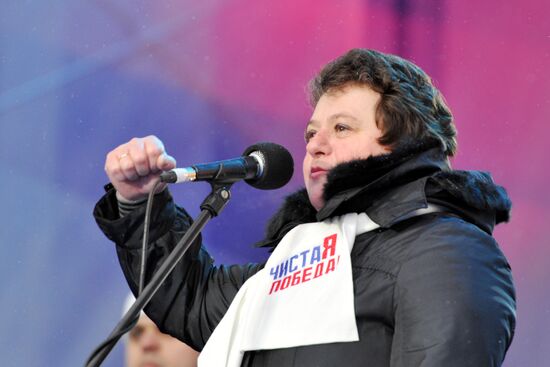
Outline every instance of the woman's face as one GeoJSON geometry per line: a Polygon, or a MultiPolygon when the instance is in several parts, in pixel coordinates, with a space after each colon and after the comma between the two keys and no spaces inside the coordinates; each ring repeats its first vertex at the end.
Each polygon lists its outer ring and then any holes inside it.
{"type": "Polygon", "coordinates": [[[317,104],[305,131],[306,143],[306,152],[303,163],[303,172],[305,184],[311,204],[318,210],[325,204],[322,198],[328,171],[338,164],[360,158],[367,158],[374,155],[382,155],[390,152],[389,148],[380,145],[377,139],[382,136],[382,132],[376,124],[375,117],[376,108],[380,99],[380,94],[365,86],[350,85],[341,90],[333,91],[323,94],[317,104]]]}

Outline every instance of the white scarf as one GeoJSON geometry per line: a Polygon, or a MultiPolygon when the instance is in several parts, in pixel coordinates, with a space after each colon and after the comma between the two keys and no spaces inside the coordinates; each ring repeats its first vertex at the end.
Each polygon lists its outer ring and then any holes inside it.
{"type": "Polygon", "coordinates": [[[364,213],[351,213],[319,223],[310,223],[297,226],[284,236],[268,260],[264,268],[246,281],[240,289],[223,318],[214,331],[200,355],[199,367],[239,367],[245,351],[282,348],[339,342],[349,342],[359,340],[355,317],[352,272],[350,254],[357,235],[380,227],[364,213]]]}

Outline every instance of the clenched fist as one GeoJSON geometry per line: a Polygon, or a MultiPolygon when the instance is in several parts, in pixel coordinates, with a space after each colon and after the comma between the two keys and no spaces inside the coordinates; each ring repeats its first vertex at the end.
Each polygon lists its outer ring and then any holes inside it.
{"type": "MultiPolygon", "coordinates": [[[[117,195],[123,200],[134,201],[146,198],[155,181],[163,171],[169,170],[176,167],[176,160],[166,153],[163,143],[155,136],[151,135],[143,138],[133,138],[128,142],[119,146],[106,155],[105,170],[111,182],[117,191],[117,195]]],[[[167,184],[159,185],[158,192],[163,191],[167,184]]]]}

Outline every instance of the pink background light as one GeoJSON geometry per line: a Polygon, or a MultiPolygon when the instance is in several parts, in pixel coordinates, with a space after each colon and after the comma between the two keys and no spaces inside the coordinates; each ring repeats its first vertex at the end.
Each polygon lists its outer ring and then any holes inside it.
{"type": "MultiPolygon", "coordinates": [[[[6,366],[81,365],[92,348],[107,335],[118,318],[127,290],[111,244],[98,232],[90,213],[106,182],[102,164],[107,151],[134,136],[157,134],[182,165],[232,157],[256,141],[269,140],[286,145],[295,157],[296,173],[287,188],[272,192],[259,192],[244,185],[234,186],[233,203],[204,231],[205,242],[218,262],[262,261],[268,255],[249,246],[262,237],[264,224],[286,195],[302,185],[303,129],[310,115],[305,86],[322,65],[354,47],[365,47],[398,54],[414,61],[431,75],[452,108],[459,133],[459,151],[452,163],[456,169],[490,170],[496,182],[506,187],[513,201],[512,222],[497,227],[495,235],[513,267],[518,296],[518,327],[504,366],[546,366],[548,355],[542,346],[550,345],[550,293],[546,284],[550,277],[549,215],[550,147],[550,21],[550,2],[542,0],[480,1],[393,0],[299,1],[258,2],[249,0],[223,1],[57,1],[43,2],[7,2],[0,13],[0,166],[2,213],[0,272],[0,321],[6,331],[0,338],[0,349],[6,366]]],[[[199,185],[173,188],[174,196],[194,214],[209,188],[199,185]]],[[[122,365],[120,346],[105,366],[122,365]]]]}

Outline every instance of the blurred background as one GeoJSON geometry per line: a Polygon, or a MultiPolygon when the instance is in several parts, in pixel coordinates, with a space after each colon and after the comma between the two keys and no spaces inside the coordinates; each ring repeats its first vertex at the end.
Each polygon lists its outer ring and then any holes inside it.
{"type": "MultiPolygon", "coordinates": [[[[0,10],[0,195],[3,209],[0,218],[0,353],[3,366],[82,366],[90,351],[105,338],[119,319],[127,288],[112,245],[98,230],[91,214],[107,180],[103,170],[105,153],[133,137],[154,134],[163,141],[180,166],[238,156],[249,145],[258,141],[273,141],[287,146],[295,158],[295,176],[285,188],[269,192],[256,190],[242,183],[234,186],[232,201],[219,218],[215,218],[204,232],[205,242],[218,263],[261,261],[268,255],[250,245],[262,238],[265,222],[281,203],[282,198],[302,186],[301,163],[304,152],[303,131],[311,113],[306,96],[306,82],[326,63],[353,47],[372,48],[411,59],[430,74],[453,110],[459,132],[459,152],[453,162],[455,168],[491,171],[496,182],[506,187],[513,201],[512,222],[497,227],[496,236],[512,265],[518,294],[518,327],[504,366],[540,366],[548,364],[544,345],[550,345],[550,250],[549,229],[550,133],[550,4],[547,0],[473,1],[415,0],[297,0],[259,1],[81,0],[17,1],[3,0],[0,10]]],[[[210,187],[205,182],[171,187],[176,199],[194,215],[210,187]]],[[[122,349],[119,345],[104,366],[122,366],[122,349]]]]}

